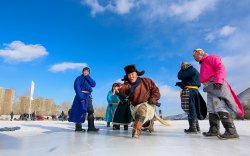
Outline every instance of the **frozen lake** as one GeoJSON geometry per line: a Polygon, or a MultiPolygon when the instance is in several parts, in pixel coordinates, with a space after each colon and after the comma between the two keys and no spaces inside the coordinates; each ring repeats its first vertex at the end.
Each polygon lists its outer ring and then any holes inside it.
{"type": "MultiPolygon", "coordinates": [[[[188,127],[188,121],[170,121],[171,125],[170,127],[166,127],[156,122],[155,127],[155,132],[150,134],[149,132],[143,132],[139,139],[133,139],[131,136],[131,126],[129,131],[124,131],[122,125],[120,131],[113,131],[112,128],[107,128],[105,122],[99,121],[95,123],[100,129],[98,133],[93,132],[75,133],[73,123],[54,121],[0,121],[0,127],[13,126],[20,126],[22,129],[11,132],[0,132],[0,155],[7,156],[22,156],[35,155],[33,156],[44,155],[48,156],[51,155],[84,155],[89,156],[106,155],[113,156],[111,155],[126,156],[134,155],[153,156],[158,155],[199,156],[213,155],[228,156],[250,156],[250,152],[249,148],[250,144],[250,121],[236,121],[235,124],[241,139],[225,140],[220,140],[216,137],[208,138],[203,137],[202,134],[190,135],[184,133],[183,129],[188,127]]],[[[201,131],[208,131],[208,120],[200,122],[201,131]]],[[[224,132],[224,128],[221,128],[221,132],[224,132]]],[[[86,127],[86,122],[83,126],[86,127]]]]}

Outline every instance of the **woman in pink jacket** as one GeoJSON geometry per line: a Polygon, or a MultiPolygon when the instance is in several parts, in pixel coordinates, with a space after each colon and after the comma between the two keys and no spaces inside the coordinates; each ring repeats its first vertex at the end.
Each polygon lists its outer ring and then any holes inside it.
{"type": "Polygon", "coordinates": [[[225,67],[222,62],[220,57],[216,55],[208,55],[201,49],[195,49],[193,52],[194,59],[200,63],[200,80],[204,87],[204,92],[207,92],[207,110],[209,113],[209,121],[210,127],[208,132],[204,132],[203,135],[208,137],[209,136],[217,136],[222,139],[239,138],[239,136],[237,133],[236,128],[233,122],[233,120],[230,114],[232,112],[241,117],[245,115],[241,104],[235,93],[225,79],[226,75],[226,71],[225,67]],[[225,133],[221,135],[219,130],[220,126],[219,120],[221,120],[222,124],[225,129],[225,133]]]}

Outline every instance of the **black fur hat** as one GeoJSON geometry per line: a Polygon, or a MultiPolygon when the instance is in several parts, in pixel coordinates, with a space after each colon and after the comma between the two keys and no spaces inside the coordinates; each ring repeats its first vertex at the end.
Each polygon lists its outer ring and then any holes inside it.
{"type": "Polygon", "coordinates": [[[135,65],[133,64],[129,65],[128,65],[125,67],[124,68],[126,75],[133,72],[136,72],[138,76],[140,76],[144,74],[146,72],[143,70],[139,72],[138,70],[137,70],[135,65]]]}
{"type": "Polygon", "coordinates": [[[128,75],[124,75],[123,79],[120,80],[123,81],[128,81],[129,80],[127,76],[128,75]]]}

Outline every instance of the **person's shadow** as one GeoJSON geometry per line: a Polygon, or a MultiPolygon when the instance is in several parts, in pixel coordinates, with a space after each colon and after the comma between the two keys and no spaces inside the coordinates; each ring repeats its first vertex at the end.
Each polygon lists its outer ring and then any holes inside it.
{"type": "Polygon", "coordinates": [[[72,132],[73,130],[73,126],[72,128],[69,124],[69,128],[64,128],[51,126],[37,125],[24,125],[22,126],[30,127],[34,127],[43,129],[48,130],[42,133],[49,134],[59,132],[72,132]]]}
{"type": "MultiPolygon", "coordinates": [[[[0,144],[0,150],[3,149],[1,150],[12,149],[19,149],[17,148],[21,146],[21,142],[20,139],[4,134],[0,134],[0,141],[1,139],[0,144]]],[[[3,154],[2,151],[1,154],[3,154]]]]}

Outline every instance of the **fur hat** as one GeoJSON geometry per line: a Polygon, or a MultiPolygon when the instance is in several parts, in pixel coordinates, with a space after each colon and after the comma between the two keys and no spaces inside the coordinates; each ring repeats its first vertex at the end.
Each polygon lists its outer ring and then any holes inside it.
{"type": "Polygon", "coordinates": [[[139,72],[138,70],[137,70],[135,65],[133,64],[129,65],[128,65],[125,67],[124,68],[126,75],[127,75],[133,72],[136,72],[138,76],[140,76],[144,74],[146,72],[143,70],[139,72]]]}
{"type": "Polygon", "coordinates": [[[124,75],[123,79],[120,80],[123,81],[128,81],[129,80],[127,76],[128,75],[124,75]]]}
{"type": "Polygon", "coordinates": [[[187,62],[182,62],[181,65],[181,69],[186,69],[191,66],[193,66],[187,62]]]}

